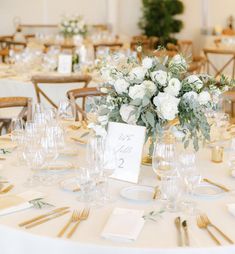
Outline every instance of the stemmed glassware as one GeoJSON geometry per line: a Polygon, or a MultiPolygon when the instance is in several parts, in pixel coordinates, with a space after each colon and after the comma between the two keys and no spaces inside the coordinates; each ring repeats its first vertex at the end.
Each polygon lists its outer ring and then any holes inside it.
{"type": "Polygon", "coordinates": [[[185,197],[184,204],[186,212],[192,215],[196,215],[197,211],[196,203],[192,200],[192,196],[195,188],[200,184],[201,180],[201,176],[197,169],[195,160],[196,158],[195,152],[191,151],[185,151],[179,156],[180,168],[179,172],[184,181],[185,185],[185,191],[186,195],[185,197]]]}
{"type": "Polygon", "coordinates": [[[67,124],[70,124],[75,121],[76,117],[76,107],[75,103],[67,99],[66,99],[59,101],[59,105],[57,113],[58,120],[62,122],[61,123],[65,125],[66,128],[67,124]]]}

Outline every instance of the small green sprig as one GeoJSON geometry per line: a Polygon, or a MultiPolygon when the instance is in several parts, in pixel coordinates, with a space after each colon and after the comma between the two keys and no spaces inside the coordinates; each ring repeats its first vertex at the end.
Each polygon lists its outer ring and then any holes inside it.
{"type": "Polygon", "coordinates": [[[160,210],[151,211],[143,216],[144,219],[147,220],[155,221],[156,222],[158,218],[162,218],[162,214],[166,211],[164,209],[160,209],[160,210]]]}
{"type": "Polygon", "coordinates": [[[33,205],[33,207],[37,209],[41,209],[47,207],[53,207],[55,206],[51,204],[43,201],[42,202],[43,198],[37,198],[39,199],[35,199],[28,202],[33,205]]]}

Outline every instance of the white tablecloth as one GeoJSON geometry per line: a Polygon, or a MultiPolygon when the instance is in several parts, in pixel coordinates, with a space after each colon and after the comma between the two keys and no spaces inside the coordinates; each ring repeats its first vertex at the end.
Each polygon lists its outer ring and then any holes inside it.
{"type": "MultiPolygon", "coordinates": [[[[224,243],[224,247],[217,247],[208,235],[206,231],[202,230],[197,227],[195,217],[180,213],[175,214],[166,212],[162,214],[162,218],[158,218],[156,222],[147,220],[144,227],[136,242],[127,243],[115,242],[101,238],[101,232],[106,222],[114,207],[138,209],[143,209],[147,212],[161,209],[162,203],[158,200],[147,203],[138,203],[125,200],[120,197],[119,193],[121,189],[132,184],[125,182],[111,180],[111,193],[117,201],[104,207],[92,209],[88,220],[82,222],[71,240],[56,238],[56,235],[68,219],[70,214],[63,216],[41,225],[28,230],[18,227],[18,223],[45,212],[37,209],[30,209],[0,217],[0,239],[1,253],[8,254],[39,254],[43,253],[72,254],[78,253],[87,254],[126,253],[131,254],[139,253],[143,254],[154,253],[218,253],[235,254],[235,246],[224,243]],[[178,248],[177,244],[176,229],[174,223],[174,218],[179,215],[188,221],[191,244],[191,248],[178,248]]],[[[224,194],[216,198],[195,198],[199,209],[207,213],[211,220],[235,241],[235,217],[228,213],[226,206],[227,203],[235,203],[235,194],[224,194]]],[[[203,176],[224,184],[228,187],[234,189],[235,185],[235,179],[230,177],[225,163],[217,164],[210,162],[210,158],[209,151],[205,149],[198,154],[197,160],[198,166],[203,176]]],[[[27,166],[17,166],[14,151],[13,154],[7,155],[7,161],[0,161],[0,176],[5,177],[16,186],[10,193],[15,194],[28,190],[23,184],[30,172],[27,166]]],[[[47,194],[45,201],[53,204],[57,207],[65,206],[69,206],[73,209],[80,209],[85,206],[77,200],[77,194],[64,191],[57,185],[55,186],[38,186],[33,189],[47,194]]],[[[156,185],[156,177],[152,171],[151,167],[143,167],[141,173],[139,185],[156,185]]],[[[78,156],[62,157],[81,165],[84,161],[84,149],[81,145],[77,145],[78,149],[78,156]]],[[[73,176],[75,172],[69,171],[57,173],[63,178],[73,176]]]]}

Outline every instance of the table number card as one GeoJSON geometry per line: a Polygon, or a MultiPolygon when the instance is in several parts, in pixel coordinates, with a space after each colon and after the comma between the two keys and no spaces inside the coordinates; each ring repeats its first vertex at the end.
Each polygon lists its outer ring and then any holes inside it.
{"type": "Polygon", "coordinates": [[[108,128],[108,137],[109,145],[114,148],[117,153],[117,159],[118,163],[117,168],[114,173],[111,177],[122,180],[130,182],[137,183],[139,175],[142,156],[142,151],[144,143],[145,137],[145,127],[139,126],[130,125],[122,123],[118,123],[110,122],[108,128]]]}
{"type": "Polygon", "coordinates": [[[61,54],[60,56],[59,54],[58,65],[58,72],[62,74],[70,74],[72,70],[72,55],[65,54],[61,54]]]}

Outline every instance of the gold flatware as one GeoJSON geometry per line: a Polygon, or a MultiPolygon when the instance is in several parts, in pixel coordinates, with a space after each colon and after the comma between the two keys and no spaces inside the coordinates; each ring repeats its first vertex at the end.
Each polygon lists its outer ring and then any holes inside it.
{"type": "Polygon", "coordinates": [[[155,199],[159,198],[161,194],[159,186],[156,186],[154,189],[153,199],[155,199]]]}
{"type": "Polygon", "coordinates": [[[183,244],[182,234],[181,223],[181,219],[180,217],[176,217],[174,223],[175,221],[175,225],[177,230],[177,236],[178,246],[181,246],[182,248],[183,244]]]}
{"type": "Polygon", "coordinates": [[[6,158],[2,157],[0,157],[0,160],[6,160],[6,158]]]}
{"type": "Polygon", "coordinates": [[[69,209],[69,207],[62,207],[55,209],[49,212],[39,216],[33,218],[29,220],[23,222],[19,224],[20,227],[25,226],[34,222],[38,220],[40,220],[49,216],[53,215],[53,214],[61,212],[65,210],[69,209]]]}
{"type": "Polygon", "coordinates": [[[89,215],[90,209],[83,209],[83,211],[79,214],[79,218],[75,225],[74,225],[70,231],[67,235],[67,238],[71,238],[78,226],[82,220],[86,220],[87,219],[89,215]]]}
{"type": "Polygon", "coordinates": [[[214,182],[206,178],[204,178],[203,181],[218,187],[219,188],[225,191],[225,192],[229,192],[231,190],[226,187],[220,184],[214,182]]]}
{"type": "Polygon", "coordinates": [[[81,126],[74,125],[70,125],[69,128],[73,130],[77,130],[81,128],[81,126]]]}
{"type": "Polygon", "coordinates": [[[69,210],[65,210],[65,211],[58,213],[48,218],[41,220],[38,221],[34,223],[30,224],[25,227],[27,229],[34,227],[49,221],[56,218],[64,215],[70,212],[69,210]]]}
{"type": "Polygon", "coordinates": [[[69,220],[66,224],[61,230],[58,234],[57,236],[60,237],[62,237],[65,232],[71,224],[71,223],[76,222],[79,220],[79,212],[76,210],[74,210],[69,220]]]}
{"type": "Polygon", "coordinates": [[[78,192],[82,190],[78,187],[78,188],[73,189],[73,192],[78,192]]]}
{"type": "Polygon", "coordinates": [[[14,185],[10,185],[0,191],[0,194],[4,194],[7,193],[14,188],[14,185]]]}
{"type": "Polygon", "coordinates": [[[216,226],[213,224],[211,222],[206,214],[201,214],[200,216],[201,218],[207,226],[210,226],[217,230],[224,238],[225,239],[229,242],[229,243],[234,244],[234,241],[233,241],[224,233],[216,226]]]}
{"type": "Polygon", "coordinates": [[[86,129],[88,129],[87,125],[88,127],[88,125],[87,121],[83,120],[81,123],[83,128],[86,129]]]}
{"type": "Polygon", "coordinates": [[[71,137],[71,140],[75,141],[81,144],[87,144],[87,142],[81,139],[73,137],[71,137]]]}
{"type": "Polygon", "coordinates": [[[182,227],[184,232],[184,237],[185,241],[184,241],[186,246],[190,246],[189,236],[188,231],[187,221],[185,219],[182,223],[182,227]]]}
{"type": "Polygon", "coordinates": [[[209,230],[207,225],[204,221],[199,215],[197,218],[197,224],[199,228],[204,229],[207,231],[210,236],[215,242],[217,245],[221,245],[220,241],[215,237],[213,233],[209,230]]]}

